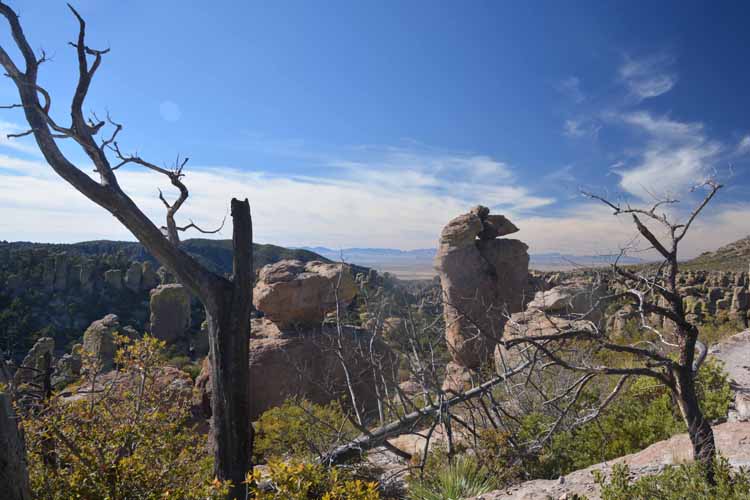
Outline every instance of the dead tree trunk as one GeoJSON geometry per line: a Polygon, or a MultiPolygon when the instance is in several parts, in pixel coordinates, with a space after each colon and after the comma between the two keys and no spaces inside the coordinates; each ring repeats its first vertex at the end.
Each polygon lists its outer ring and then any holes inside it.
{"type": "Polygon", "coordinates": [[[695,389],[694,377],[693,373],[685,373],[681,369],[676,376],[676,399],[687,428],[693,449],[694,459],[699,462],[705,467],[707,478],[710,483],[714,483],[714,472],[713,461],[716,456],[716,448],[714,436],[711,425],[703,416],[695,389]]]}
{"type": "Polygon", "coordinates": [[[203,303],[209,320],[209,339],[213,372],[213,399],[215,474],[219,479],[232,481],[234,485],[230,498],[244,498],[242,482],[251,465],[252,432],[249,417],[248,344],[252,303],[252,223],[248,201],[231,200],[231,212],[233,220],[234,276],[229,280],[208,270],[180,248],[177,232],[192,229],[207,233],[192,222],[184,227],[177,227],[174,216],[188,197],[188,191],[182,180],[186,160],[176,162],[173,168],[160,167],[137,156],[122,155],[116,139],[123,127],[108,118],[104,122],[95,116],[84,118],[83,107],[91,82],[107,50],[92,49],[85,44],[85,22],[74,9],[70,7],[79,24],[78,40],[72,44],[78,59],[78,81],[70,107],[71,123],[68,127],[58,125],[50,114],[51,96],[37,81],[39,66],[48,60],[43,52],[38,59],[25,36],[16,13],[0,1],[0,13],[9,23],[12,37],[25,65],[23,72],[4,49],[0,46],[0,63],[17,88],[21,102],[1,107],[22,109],[30,130],[8,137],[33,136],[46,161],[55,172],[83,195],[109,212],[125,226],[151,254],[203,303]],[[115,171],[127,165],[138,165],[167,176],[171,184],[179,190],[179,197],[170,204],[160,191],[159,197],[167,209],[166,235],[148,218],[119,185],[115,171]],[[68,139],[78,144],[93,164],[99,179],[94,179],[67,158],[57,144],[57,139],[68,139]],[[109,125],[112,129],[108,137],[96,138],[109,125]],[[114,156],[117,163],[112,165],[107,155],[114,156]]]}

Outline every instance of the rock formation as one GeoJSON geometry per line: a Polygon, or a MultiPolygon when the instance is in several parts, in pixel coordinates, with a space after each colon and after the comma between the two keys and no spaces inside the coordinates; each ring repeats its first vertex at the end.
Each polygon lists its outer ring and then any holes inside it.
{"type": "MultiPolygon", "coordinates": [[[[356,294],[357,290],[348,265],[311,262],[306,265],[298,261],[288,260],[262,267],[254,293],[256,307],[264,313],[265,317],[252,319],[250,345],[250,367],[251,415],[254,420],[265,411],[284,402],[287,398],[299,396],[315,403],[325,403],[342,396],[351,403],[341,356],[353,382],[352,387],[358,408],[367,414],[376,408],[375,388],[369,351],[371,336],[366,330],[347,326],[342,327],[340,336],[337,326],[323,324],[324,317],[336,309],[338,297],[340,307],[346,307],[356,294]]],[[[194,402],[206,415],[210,415],[210,364],[205,360],[200,376],[196,380],[196,395],[194,402]]],[[[373,342],[374,357],[388,359],[381,343],[373,342]]]]}
{"type": "Polygon", "coordinates": [[[125,273],[124,284],[127,288],[134,292],[138,292],[141,288],[142,274],[142,267],[141,263],[137,262],[132,262],[125,273]]]}
{"type": "MultiPolygon", "coordinates": [[[[495,343],[501,337],[505,323],[505,315],[521,310],[525,288],[528,281],[528,271],[529,257],[526,245],[519,240],[498,238],[518,231],[517,227],[502,215],[491,215],[486,207],[478,206],[466,214],[461,215],[450,221],[442,231],[435,262],[435,266],[440,278],[445,306],[446,338],[454,365],[468,369],[475,369],[491,357],[495,343]]],[[[461,373],[455,366],[448,371],[461,373]]]]}
{"type": "MultiPolygon", "coordinates": [[[[349,396],[344,369],[338,354],[338,332],[334,326],[304,332],[293,330],[282,331],[279,326],[266,318],[252,319],[252,337],[250,341],[250,363],[251,418],[256,419],[266,410],[282,404],[288,398],[298,396],[315,403],[323,404],[342,396],[349,402],[349,396]]],[[[351,379],[358,408],[367,414],[376,409],[375,385],[368,351],[370,337],[366,331],[346,326],[343,330],[341,351],[351,379]]],[[[210,415],[211,386],[210,381],[210,365],[206,358],[196,382],[197,389],[194,401],[206,415],[210,415]]],[[[377,357],[387,357],[379,342],[375,347],[377,357]]]]}
{"type": "Polygon", "coordinates": [[[24,359],[21,365],[15,374],[14,383],[18,386],[38,380],[45,370],[51,370],[55,344],[53,338],[48,337],[39,338],[24,359]]]}
{"type": "Polygon", "coordinates": [[[283,260],[260,269],[259,277],[253,295],[255,308],[264,313],[266,317],[282,328],[319,325],[327,313],[336,310],[337,298],[339,305],[346,307],[356,295],[357,288],[348,266],[341,264],[331,264],[315,261],[305,263],[295,260],[283,260]]]}
{"type": "Polygon", "coordinates": [[[5,361],[0,357],[0,493],[4,500],[31,500],[29,485],[24,442],[17,426],[17,419],[10,396],[5,389],[11,378],[5,369],[5,361]]]}
{"type": "Polygon", "coordinates": [[[176,343],[184,338],[185,333],[190,326],[191,319],[190,296],[186,289],[180,284],[159,285],[150,292],[150,332],[153,336],[170,344],[176,343]]]}
{"type": "Polygon", "coordinates": [[[103,370],[109,370],[113,368],[115,350],[114,335],[120,328],[119,320],[117,316],[113,314],[109,314],[103,318],[92,323],[85,331],[83,337],[83,346],[84,350],[96,356],[101,364],[103,370]]]}

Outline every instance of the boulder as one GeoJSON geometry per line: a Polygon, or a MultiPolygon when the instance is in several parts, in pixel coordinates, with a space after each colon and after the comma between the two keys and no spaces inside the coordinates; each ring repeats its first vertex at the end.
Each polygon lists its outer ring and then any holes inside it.
{"type": "Polygon", "coordinates": [[[299,327],[308,327],[319,325],[327,314],[336,310],[337,306],[346,307],[356,295],[357,288],[349,266],[342,264],[313,261],[305,263],[297,260],[283,260],[276,263],[265,266],[260,270],[259,277],[253,293],[253,301],[256,308],[264,313],[265,317],[276,323],[280,328],[299,327]]]}
{"type": "Polygon", "coordinates": [[[159,286],[150,292],[150,332],[153,336],[166,342],[172,344],[183,339],[190,326],[191,319],[190,296],[186,289],[181,284],[168,284],[159,286]]]}
{"type": "Polygon", "coordinates": [[[81,351],[84,347],[80,344],[75,344],[70,353],[65,354],[56,362],[54,375],[52,378],[52,383],[53,387],[60,389],[74,382],[80,378],[82,365],[81,351]]]}
{"type": "Polygon", "coordinates": [[[481,363],[491,358],[494,345],[502,334],[506,314],[521,311],[524,291],[527,285],[529,256],[526,245],[520,241],[511,239],[495,239],[499,235],[507,235],[518,230],[513,224],[502,216],[489,214],[489,209],[479,206],[468,213],[459,216],[449,222],[442,231],[435,263],[441,282],[446,326],[446,338],[453,361],[459,365],[472,369],[478,368],[481,363]]]}
{"type": "MultiPolygon", "coordinates": [[[[303,397],[314,403],[323,404],[340,397],[350,402],[344,369],[335,349],[338,339],[336,327],[325,327],[307,331],[291,330],[283,331],[273,322],[265,318],[252,319],[252,336],[250,340],[250,391],[252,395],[250,406],[251,419],[255,420],[265,411],[281,404],[290,397],[303,397]]],[[[368,350],[371,337],[366,331],[346,326],[343,331],[343,355],[351,378],[358,408],[366,414],[372,414],[378,408],[368,350]]],[[[211,367],[206,357],[196,383],[194,394],[194,404],[202,410],[206,416],[210,416],[211,382],[211,367]]],[[[387,358],[386,352],[382,344],[375,342],[376,356],[387,358]]]]}
{"type": "Polygon", "coordinates": [[[41,380],[44,369],[52,369],[52,363],[54,352],[55,343],[53,338],[49,337],[43,337],[38,339],[29,351],[21,364],[15,374],[14,382],[16,386],[41,380]]]}
{"type": "Polygon", "coordinates": [[[102,371],[111,370],[114,365],[114,357],[116,350],[116,346],[114,340],[114,336],[120,329],[119,319],[115,314],[110,314],[102,318],[91,323],[84,333],[83,338],[83,349],[97,358],[101,365],[102,371]]]}

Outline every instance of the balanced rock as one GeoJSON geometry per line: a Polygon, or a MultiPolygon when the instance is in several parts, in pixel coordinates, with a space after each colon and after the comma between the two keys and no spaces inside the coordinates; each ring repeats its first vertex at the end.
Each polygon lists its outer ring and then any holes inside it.
{"type": "Polygon", "coordinates": [[[150,328],[153,336],[170,344],[182,339],[185,333],[189,329],[191,320],[190,296],[186,289],[180,284],[168,284],[159,286],[150,292],[150,328]]]}
{"type": "Polygon", "coordinates": [[[502,334],[507,314],[521,311],[524,291],[528,280],[529,257],[527,245],[516,239],[495,239],[516,232],[517,228],[503,216],[490,214],[486,207],[478,206],[468,213],[459,216],[449,222],[442,231],[435,263],[440,278],[444,302],[444,313],[446,325],[446,338],[454,363],[469,369],[477,369],[482,362],[490,359],[496,342],[502,334]]]}
{"type": "Polygon", "coordinates": [[[253,301],[256,308],[281,328],[296,326],[313,326],[321,323],[327,313],[336,310],[337,304],[341,307],[346,307],[357,294],[357,287],[349,267],[345,265],[313,261],[305,263],[297,260],[283,260],[276,263],[265,266],[260,270],[259,277],[253,293],[253,301]]]}
{"type": "Polygon", "coordinates": [[[102,318],[91,323],[84,333],[83,340],[83,349],[87,352],[95,356],[101,364],[102,370],[112,370],[114,363],[114,357],[116,349],[114,337],[120,328],[119,318],[115,314],[110,314],[102,318]]]}

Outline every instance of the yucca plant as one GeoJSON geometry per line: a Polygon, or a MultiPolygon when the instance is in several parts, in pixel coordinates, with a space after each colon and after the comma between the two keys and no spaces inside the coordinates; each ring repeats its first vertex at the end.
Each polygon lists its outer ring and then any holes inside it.
{"type": "Polygon", "coordinates": [[[410,500],[459,500],[489,492],[495,489],[495,484],[487,470],[477,464],[476,460],[469,457],[459,457],[454,462],[435,473],[432,477],[419,481],[410,482],[409,495],[410,500]]]}

